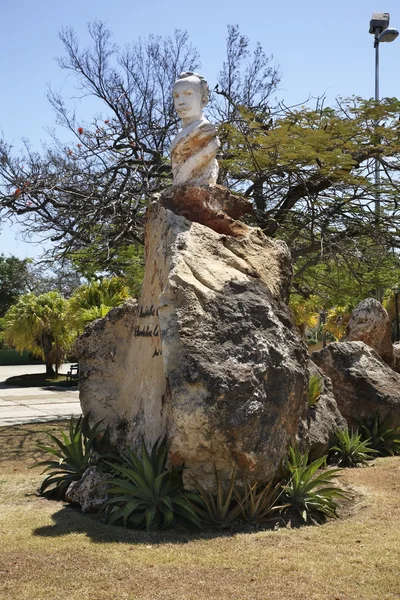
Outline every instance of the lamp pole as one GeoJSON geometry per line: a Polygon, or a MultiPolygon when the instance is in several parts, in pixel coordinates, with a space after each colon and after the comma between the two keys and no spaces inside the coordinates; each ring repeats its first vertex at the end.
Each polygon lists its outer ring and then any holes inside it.
{"type": "MultiPolygon", "coordinates": [[[[380,100],[379,85],[379,46],[380,42],[393,42],[399,34],[398,30],[393,28],[389,28],[390,17],[390,13],[373,13],[370,23],[369,33],[374,34],[375,62],[375,100],[377,104],[380,100]]],[[[375,221],[377,226],[379,225],[381,210],[381,175],[380,168],[379,151],[377,151],[375,156],[374,163],[375,197],[375,221]]],[[[382,290],[378,285],[375,291],[377,300],[382,302],[382,290]]],[[[374,122],[376,132],[379,124],[378,117],[374,122]]],[[[378,146],[379,139],[376,134],[376,142],[378,146]]]]}
{"type": "MultiPolygon", "coordinates": [[[[380,166],[378,154],[376,154],[374,161],[374,168],[375,190],[375,218],[377,223],[379,222],[380,214],[380,166]]],[[[374,44],[375,50],[375,101],[379,102],[380,98],[379,89],[379,33],[377,29],[375,32],[374,44]]],[[[378,125],[378,119],[375,122],[375,132],[378,125]]]]}

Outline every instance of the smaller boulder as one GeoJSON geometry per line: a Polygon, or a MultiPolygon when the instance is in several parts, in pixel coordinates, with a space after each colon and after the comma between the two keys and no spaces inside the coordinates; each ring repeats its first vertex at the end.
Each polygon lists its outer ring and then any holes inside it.
{"type": "Polygon", "coordinates": [[[367,298],[358,304],[358,305],[353,311],[346,330],[346,333],[342,341],[350,342],[355,341],[361,341],[374,349],[385,362],[391,366],[393,365],[393,348],[391,340],[391,322],[387,312],[380,302],[373,298],[367,298]]]}
{"type": "Polygon", "coordinates": [[[400,373],[400,342],[397,342],[393,344],[393,367],[396,372],[400,373]]]}
{"type": "Polygon", "coordinates": [[[333,392],[331,380],[310,360],[309,367],[309,377],[316,376],[320,378],[321,382],[321,393],[317,402],[313,407],[308,408],[305,420],[301,423],[299,435],[301,446],[308,450],[310,459],[315,460],[320,457],[326,455],[330,447],[334,443],[337,430],[342,430],[347,428],[346,421],[339,411],[333,392]]]}
{"type": "Polygon", "coordinates": [[[94,513],[98,511],[107,498],[106,487],[103,482],[110,477],[109,473],[99,472],[95,466],[87,468],[80,479],[70,484],[66,493],[66,500],[71,503],[80,505],[82,512],[87,513],[94,513]]]}
{"type": "Polygon", "coordinates": [[[357,421],[378,414],[382,420],[386,420],[389,427],[400,427],[400,375],[387,365],[372,348],[362,342],[337,342],[329,344],[324,350],[312,353],[312,359],[331,380],[334,394],[338,408],[350,426],[357,427],[357,421]]]}

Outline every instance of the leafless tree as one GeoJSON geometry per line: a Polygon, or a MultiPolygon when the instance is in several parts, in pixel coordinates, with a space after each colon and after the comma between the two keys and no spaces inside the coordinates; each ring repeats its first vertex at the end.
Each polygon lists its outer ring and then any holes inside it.
{"type": "MultiPolygon", "coordinates": [[[[123,247],[142,242],[144,213],[148,201],[171,181],[169,150],[172,137],[176,134],[179,124],[173,105],[171,91],[173,83],[181,71],[197,71],[200,67],[199,55],[190,42],[186,32],[177,30],[170,37],[150,36],[121,49],[113,42],[111,33],[102,22],[95,22],[89,26],[90,46],[82,49],[73,30],[64,28],[60,34],[66,54],[58,61],[60,68],[72,73],[81,96],[91,96],[98,100],[106,116],[94,118],[90,124],[81,123],[60,94],[50,90],[48,97],[55,111],[57,123],[70,131],[72,142],[65,144],[53,134],[50,143],[39,152],[33,151],[27,141],[23,156],[14,152],[4,140],[0,142],[0,204],[3,216],[22,215],[26,230],[50,239],[55,244],[53,254],[83,260],[86,255],[91,262],[94,252],[100,268],[110,268],[123,247]]],[[[249,53],[249,42],[236,26],[228,28],[227,55],[221,71],[218,84],[220,89],[226,88],[236,100],[262,110],[266,109],[269,97],[279,81],[278,71],[258,45],[253,55],[249,53]]],[[[220,122],[234,118],[231,106],[222,95],[215,95],[210,109],[220,122]]]]}

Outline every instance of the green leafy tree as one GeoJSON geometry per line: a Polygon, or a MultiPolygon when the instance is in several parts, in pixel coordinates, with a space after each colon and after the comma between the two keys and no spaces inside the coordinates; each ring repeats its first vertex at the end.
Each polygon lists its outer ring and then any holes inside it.
{"type": "MultiPolygon", "coordinates": [[[[142,285],[144,274],[144,249],[141,244],[135,243],[114,251],[109,250],[109,257],[112,252],[112,257],[108,263],[107,273],[112,276],[123,279],[130,292],[133,297],[138,297],[142,285]]],[[[71,255],[72,261],[76,268],[84,277],[90,281],[95,280],[98,276],[99,266],[107,262],[105,258],[101,256],[101,248],[97,254],[93,254],[93,246],[76,251],[71,255]]]]}
{"type": "Polygon", "coordinates": [[[140,293],[143,281],[144,273],[144,247],[136,244],[120,250],[119,257],[121,269],[120,276],[124,278],[132,296],[137,298],[140,293]]]}
{"type": "Polygon", "coordinates": [[[77,331],[81,332],[87,324],[96,319],[104,317],[113,308],[120,305],[130,296],[129,290],[123,278],[114,277],[109,279],[103,279],[99,281],[84,285],[77,289],[69,301],[68,308],[68,319],[71,324],[77,331]]]}
{"type": "Polygon", "coordinates": [[[377,289],[384,289],[393,287],[400,278],[400,257],[396,251],[392,249],[372,247],[374,245],[366,243],[362,250],[356,252],[327,257],[320,257],[320,262],[313,265],[307,265],[308,257],[303,257],[296,259],[293,292],[299,290],[298,294],[302,299],[318,297],[320,305],[327,310],[339,305],[347,305],[354,307],[362,300],[368,297],[374,297],[377,289]]]}
{"type": "Polygon", "coordinates": [[[16,301],[18,297],[22,295],[28,291],[29,272],[28,267],[31,261],[27,259],[22,260],[12,255],[8,257],[1,253],[0,258],[0,317],[3,317],[12,304],[16,301]]]}
{"type": "Polygon", "coordinates": [[[400,158],[400,102],[393,98],[388,98],[379,103],[356,98],[338,100],[335,108],[325,108],[320,102],[315,109],[304,107],[292,110],[282,107],[273,114],[267,116],[242,106],[237,107],[239,117],[235,123],[227,123],[221,126],[221,136],[229,153],[221,162],[229,184],[254,200],[256,220],[267,234],[284,239],[289,245],[295,265],[294,289],[305,297],[315,293],[315,281],[316,275],[324,289],[321,293],[332,306],[331,294],[322,283],[330,279],[331,289],[335,286],[335,275],[346,273],[346,285],[352,278],[358,295],[363,296],[366,289],[373,290],[376,283],[381,283],[383,262],[389,269],[398,266],[400,215],[398,206],[400,158]],[[382,179],[380,188],[376,188],[374,176],[374,159],[379,156],[382,179]],[[379,198],[380,211],[376,212],[376,202],[379,198]],[[330,268],[333,272],[330,278],[325,275],[330,268]],[[319,265],[326,265],[325,269],[318,271],[319,265]],[[332,268],[333,263],[339,263],[339,268],[332,268]]]}
{"type": "Polygon", "coordinates": [[[50,376],[56,374],[65,357],[66,353],[74,337],[67,320],[67,301],[56,292],[49,292],[38,296],[32,293],[22,296],[7,312],[5,316],[5,339],[19,351],[27,350],[45,361],[46,367],[46,374],[50,376]],[[54,371],[53,364],[56,368],[54,371]]]}

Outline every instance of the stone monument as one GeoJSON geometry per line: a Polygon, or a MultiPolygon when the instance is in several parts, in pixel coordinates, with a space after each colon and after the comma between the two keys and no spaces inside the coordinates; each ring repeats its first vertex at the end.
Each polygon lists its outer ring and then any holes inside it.
{"type": "Polygon", "coordinates": [[[191,469],[205,486],[212,487],[214,464],[227,481],[233,466],[244,469],[253,480],[266,480],[274,474],[296,435],[300,419],[305,417],[307,406],[304,391],[308,380],[306,348],[293,326],[287,302],[292,273],[289,251],[283,242],[267,238],[260,229],[247,226],[237,220],[252,208],[248,201],[217,184],[218,172],[217,155],[219,144],[215,127],[205,119],[202,111],[208,99],[208,87],[203,77],[194,73],[183,73],[174,85],[174,103],[182,122],[182,129],[173,141],[171,149],[173,185],[148,207],[145,232],[145,275],[139,302],[130,301],[89,326],[77,344],[81,376],[80,395],[83,412],[90,413],[94,421],[105,419],[117,444],[138,447],[142,438],[150,448],[160,436],[167,435],[170,445],[169,462],[187,465],[186,477],[191,469]]]}

